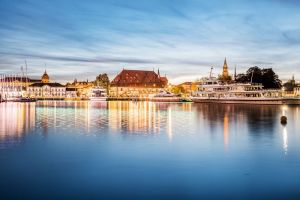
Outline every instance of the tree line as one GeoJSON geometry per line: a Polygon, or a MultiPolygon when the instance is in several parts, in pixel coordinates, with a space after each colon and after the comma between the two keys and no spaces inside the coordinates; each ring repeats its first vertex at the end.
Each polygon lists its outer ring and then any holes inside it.
{"type": "Polygon", "coordinates": [[[282,81],[280,80],[278,75],[274,72],[272,68],[265,68],[261,69],[261,68],[256,66],[248,69],[246,73],[238,74],[235,80],[235,82],[240,83],[255,83],[262,84],[265,89],[278,89],[282,87],[282,81]]]}

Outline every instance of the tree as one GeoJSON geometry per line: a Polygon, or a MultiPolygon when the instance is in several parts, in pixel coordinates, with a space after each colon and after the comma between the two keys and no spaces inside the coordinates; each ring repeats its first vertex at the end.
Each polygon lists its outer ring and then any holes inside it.
{"type": "Polygon", "coordinates": [[[262,72],[262,83],[265,89],[266,88],[272,88],[277,89],[282,87],[282,83],[278,76],[273,70],[272,68],[267,68],[269,69],[263,69],[262,72]]]}
{"type": "Polygon", "coordinates": [[[276,89],[281,88],[282,84],[281,85],[281,81],[278,76],[273,70],[272,68],[262,69],[256,66],[254,67],[252,67],[247,70],[246,74],[239,74],[236,79],[236,82],[241,83],[250,83],[248,82],[255,83],[259,83],[263,85],[266,89],[272,88],[276,89]]]}
{"type": "Polygon", "coordinates": [[[175,94],[180,94],[185,93],[185,90],[183,86],[181,85],[176,85],[178,86],[174,86],[171,88],[171,92],[175,94]]]}
{"type": "Polygon", "coordinates": [[[256,67],[252,67],[248,69],[246,73],[249,81],[253,83],[262,83],[262,71],[259,67],[255,66],[256,67]]]}
{"type": "Polygon", "coordinates": [[[108,76],[105,72],[104,74],[100,74],[96,77],[95,84],[96,86],[100,86],[103,87],[108,88],[108,87],[110,83],[110,81],[108,76]]]}
{"type": "Polygon", "coordinates": [[[249,78],[245,75],[247,74],[238,74],[235,81],[239,83],[244,83],[251,82],[247,79],[249,78]]]}
{"type": "Polygon", "coordinates": [[[227,76],[225,77],[222,75],[221,74],[218,78],[218,80],[220,80],[222,82],[228,82],[232,81],[232,77],[231,76],[227,76]]]}
{"type": "Polygon", "coordinates": [[[94,85],[97,86],[98,86],[102,87],[106,89],[108,95],[109,91],[110,81],[108,75],[105,73],[101,74],[99,74],[96,78],[95,82],[94,80],[94,85]]]}

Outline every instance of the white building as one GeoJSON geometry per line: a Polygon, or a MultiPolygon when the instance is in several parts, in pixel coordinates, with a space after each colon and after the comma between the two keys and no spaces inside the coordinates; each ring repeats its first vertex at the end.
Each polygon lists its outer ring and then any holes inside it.
{"type": "Polygon", "coordinates": [[[67,87],[66,90],[66,98],[77,98],[78,97],[77,92],[78,94],[77,88],[71,88],[67,87]]]}
{"type": "Polygon", "coordinates": [[[43,99],[64,99],[66,96],[66,87],[62,85],[59,83],[34,83],[27,88],[27,93],[30,98],[43,99]]]}

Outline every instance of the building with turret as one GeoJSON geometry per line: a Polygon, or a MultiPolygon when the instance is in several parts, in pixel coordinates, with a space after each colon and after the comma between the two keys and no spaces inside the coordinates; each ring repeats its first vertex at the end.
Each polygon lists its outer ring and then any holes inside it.
{"type": "Polygon", "coordinates": [[[64,99],[66,95],[66,87],[59,83],[54,82],[50,82],[50,80],[49,76],[45,70],[44,74],[42,75],[41,80],[40,82],[34,83],[28,86],[27,89],[27,96],[31,98],[40,99],[64,99]]]}

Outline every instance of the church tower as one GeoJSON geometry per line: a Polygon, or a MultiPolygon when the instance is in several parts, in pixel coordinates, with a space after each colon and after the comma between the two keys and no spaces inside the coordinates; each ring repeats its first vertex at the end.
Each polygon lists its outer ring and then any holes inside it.
{"type": "Polygon", "coordinates": [[[222,77],[225,79],[229,77],[228,68],[227,61],[225,57],[223,68],[222,77]]]}

